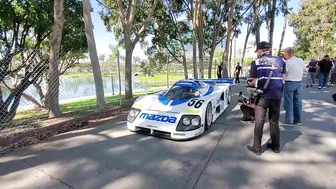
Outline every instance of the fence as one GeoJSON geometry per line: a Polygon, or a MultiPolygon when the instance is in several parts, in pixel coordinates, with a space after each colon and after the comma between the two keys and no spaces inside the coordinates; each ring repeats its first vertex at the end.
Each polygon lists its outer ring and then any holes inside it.
{"type": "MultiPolygon", "coordinates": [[[[52,122],[56,122],[58,118],[56,119],[49,119],[49,114],[56,114],[60,113],[59,119],[63,119],[78,117],[85,115],[92,112],[97,112],[122,105],[129,102],[125,100],[123,93],[124,89],[124,81],[121,79],[121,95],[119,95],[119,84],[118,77],[109,75],[102,76],[102,83],[94,79],[93,73],[79,73],[76,75],[66,75],[66,69],[73,66],[76,66],[75,62],[69,62],[64,52],[60,54],[61,60],[57,65],[61,75],[57,79],[57,72],[48,69],[51,65],[55,66],[55,61],[50,62],[50,57],[44,54],[39,50],[24,50],[14,53],[7,53],[0,57],[0,138],[5,137],[11,134],[29,130],[43,125],[45,121],[52,122]],[[102,96],[105,103],[104,107],[97,107],[97,96],[102,96]],[[100,90],[95,90],[100,86],[100,90]],[[56,73],[56,77],[52,74],[56,73]]],[[[166,88],[153,88],[150,86],[133,82],[133,91],[135,97],[143,93],[160,90],[166,88]]]]}
{"type": "MultiPolygon", "coordinates": [[[[100,112],[110,108],[121,106],[131,102],[124,98],[124,75],[118,75],[118,70],[113,70],[109,73],[102,73],[102,80],[95,80],[94,73],[83,73],[67,74],[67,69],[76,66],[76,61],[72,62],[68,60],[77,60],[72,57],[67,57],[66,53],[60,53],[61,60],[57,64],[55,60],[51,62],[50,57],[44,54],[39,50],[26,50],[6,55],[1,57],[0,82],[0,138],[10,134],[24,131],[42,126],[46,122],[50,123],[55,122],[59,119],[64,119],[78,117],[94,112],[100,112]],[[101,107],[97,106],[99,95],[106,104],[101,107]],[[57,65],[61,75],[58,78],[54,71],[57,65]],[[50,115],[55,115],[61,117],[56,119],[49,119],[50,115]],[[53,70],[48,69],[53,66],[53,70]],[[119,76],[121,79],[119,83],[119,76]]],[[[146,77],[141,74],[133,77],[132,85],[134,98],[141,94],[163,90],[170,86],[175,82],[184,78],[184,73],[180,70],[174,71],[166,70],[163,72],[157,73],[152,77],[146,77]]],[[[216,77],[216,65],[212,71],[212,77],[216,77]]],[[[209,73],[206,69],[204,75],[206,79],[209,73]]],[[[188,70],[188,74],[192,74],[192,70],[188,70]]]]}

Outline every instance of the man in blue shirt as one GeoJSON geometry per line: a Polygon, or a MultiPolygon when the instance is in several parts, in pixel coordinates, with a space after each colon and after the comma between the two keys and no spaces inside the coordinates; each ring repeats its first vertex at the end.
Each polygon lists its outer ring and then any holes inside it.
{"type": "Polygon", "coordinates": [[[267,144],[267,147],[272,149],[274,153],[279,153],[280,145],[280,137],[279,124],[280,108],[281,100],[283,92],[283,85],[286,69],[285,62],[279,57],[275,57],[271,55],[271,47],[269,43],[263,41],[258,44],[256,52],[259,57],[251,63],[251,72],[252,84],[255,84],[258,79],[257,88],[261,90],[258,103],[255,109],[255,119],[254,140],[253,145],[247,145],[248,150],[258,155],[261,155],[261,141],[263,133],[263,129],[267,110],[268,110],[269,121],[270,125],[270,135],[272,143],[267,144]],[[274,71],[270,77],[268,85],[266,86],[267,81],[272,70],[274,71]]]}

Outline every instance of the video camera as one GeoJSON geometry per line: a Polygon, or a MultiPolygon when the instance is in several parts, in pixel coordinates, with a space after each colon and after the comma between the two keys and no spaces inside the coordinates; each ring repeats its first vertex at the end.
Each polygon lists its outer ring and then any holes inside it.
{"type": "Polygon", "coordinates": [[[255,86],[251,86],[250,81],[251,83],[252,79],[248,79],[247,82],[247,90],[248,96],[243,95],[243,91],[239,92],[239,97],[238,102],[245,104],[255,104],[259,95],[260,93],[261,95],[261,90],[256,88],[255,86]]]}

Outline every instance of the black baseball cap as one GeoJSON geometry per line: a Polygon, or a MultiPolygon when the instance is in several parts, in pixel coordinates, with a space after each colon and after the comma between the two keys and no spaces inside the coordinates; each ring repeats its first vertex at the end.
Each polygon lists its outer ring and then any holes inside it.
{"type": "Polygon", "coordinates": [[[258,45],[257,43],[257,48],[255,52],[257,52],[258,49],[264,49],[271,48],[271,46],[268,42],[264,41],[260,42],[258,45]]]}

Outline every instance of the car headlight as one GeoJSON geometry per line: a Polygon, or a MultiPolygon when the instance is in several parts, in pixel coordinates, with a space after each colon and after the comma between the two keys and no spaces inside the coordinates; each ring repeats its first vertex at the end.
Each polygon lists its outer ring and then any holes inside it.
{"type": "Polygon", "coordinates": [[[139,114],[141,110],[140,109],[132,108],[131,108],[127,117],[127,121],[132,123],[138,115],[139,114]]]}
{"type": "Polygon", "coordinates": [[[182,121],[183,124],[185,125],[189,125],[190,123],[190,119],[188,117],[184,117],[182,121]]]}
{"type": "Polygon", "coordinates": [[[199,119],[197,118],[193,118],[191,122],[193,126],[195,126],[199,125],[199,119]]]}
{"type": "Polygon", "coordinates": [[[201,127],[200,116],[196,115],[183,115],[176,129],[176,131],[191,131],[197,129],[201,127]]]}

